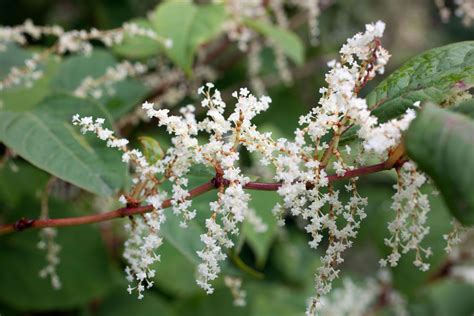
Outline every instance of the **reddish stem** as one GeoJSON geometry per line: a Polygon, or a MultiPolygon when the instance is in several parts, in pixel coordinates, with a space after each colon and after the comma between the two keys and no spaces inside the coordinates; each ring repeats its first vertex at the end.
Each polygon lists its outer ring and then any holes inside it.
{"type": "MultiPolygon", "coordinates": [[[[2,225],[0,227],[0,235],[11,233],[17,231],[22,231],[31,228],[60,227],[67,226],[74,226],[94,223],[111,220],[112,219],[142,214],[152,211],[153,207],[149,204],[144,206],[129,206],[115,210],[103,213],[68,218],[46,219],[27,219],[23,218],[14,223],[2,225]]],[[[344,175],[332,175],[328,176],[329,182],[356,177],[363,175],[374,173],[392,168],[383,163],[367,166],[352,170],[347,171],[344,175]]],[[[191,199],[210,191],[221,185],[219,181],[213,179],[191,190],[187,199],[191,199]]],[[[267,183],[251,182],[245,185],[245,189],[265,191],[276,191],[281,185],[281,183],[267,183]]],[[[171,199],[163,201],[162,208],[164,209],[171,206],[171,199]]],[[[311,183],[306,186],[311,189],[311,183]]]]}

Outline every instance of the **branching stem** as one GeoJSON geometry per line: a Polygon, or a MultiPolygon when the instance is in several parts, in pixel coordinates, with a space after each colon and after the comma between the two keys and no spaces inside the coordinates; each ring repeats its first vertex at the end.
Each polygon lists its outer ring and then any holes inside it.
{"type": "MultiPolygon", "coordinates": [[[[32,228],[58,227],[69,226],[73,226],[96,223],[124,217],[147,213],[154,209],[151,205],[138,206],[136,205],[131,205],[111,211],[97,214],[74,217],[50,219],[29,219],[23,218],[14,223],[1,225],[0,228],[0,235],[11,233],[17,231],[21,231],[32,228]]],[[[352,178],[374,173],[393,168],[391,165],[384,162],[378,164],[362,167],[357,169],[349,170],[343,175],[332,175],[328,176],[329,183],[339,180],[352,178]]],[[[220,181],[213,179],[189,191],[189,195],[186,199],[191,199],[217,188],[217,184],[221,185],[220,181]]],[[[277,191],[281,185],[280,183],[272,183],[250,182],[243,187],[250,190],[271,191],[277,191]]],[[[162,208],[164,209],[171,206],[171,199],[163,201],[162,208]]],[[[310,183],[307,184],[308,190],[314,186],[310,183]]]]}

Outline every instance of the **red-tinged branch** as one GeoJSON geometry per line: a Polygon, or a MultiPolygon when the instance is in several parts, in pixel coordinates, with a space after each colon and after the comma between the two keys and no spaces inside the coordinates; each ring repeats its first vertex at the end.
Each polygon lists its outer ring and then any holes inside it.
{"type": "MultiPolygon", "coordinates": [[[[14,223],[0,226],[0,235],[11,233],[17,231],[21,231],[32,228],[60,227],[67,226],[73,226],[96,223],[114,219],[142,214],[152,211],[153,207],[150,205],[140,206],[129,205],[126,207],[104,213],[75,217],[51,219],[27,219],[23,218],[14,223]]],[[[344,175],[332,175],[328,176],[329,182],[357,177],[390,169],[393,167],[384,162],[347,171],[344,175]]],[[[188,199],[192,199],[221,186],[222,179],[213,179],[193,189],[189,193],[188,199]]],[[[272,191],[276,191],[282,185],[279,183],[269,183],[249,182],[244,188],[249,190],[272,191]]],[[[171,206],[171,198],[163,202],[162,207],[164,209],[171,206]]],[[[311,183],[306,186],[311,189],[311,183]]]]}
{"type": "MultiPolygon", "coordinates": [[[[13,224],[8,224],[0,226],[0,235],[10,233],[16,231],[22,231],[29,228],[61,227],[66,226],[74,226],[94,223],[111,220],[111,219],[132,216],[142,214],[149,212],[154,208],[150,205],[146,205],[144,206],[129,206],[112,211],[103,213],[83,216],[66,218],[50,219],[42,219],[34,220],[22,218],[13,224]]],[[[211,182],[207,182],[195,188],[189,192],[188,199],[192,199],[209,191],[215,188],[211,182]]],[[[163,202],[162,207],[167,208],[171,206],[171,198],[163,202]]]]}

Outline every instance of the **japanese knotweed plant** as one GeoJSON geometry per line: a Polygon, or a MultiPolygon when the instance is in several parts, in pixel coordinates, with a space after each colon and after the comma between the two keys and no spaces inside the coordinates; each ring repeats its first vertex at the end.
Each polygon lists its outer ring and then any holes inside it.
{"type": "MultiPolygon", "coordinates": [[[[191,105],[181,108],[180,115],[171,115],[169,109],[156,109],[152,103],[146,102],[142,106],[149,118],[153,119],[172,136],[172,144],[161,158],[151,162],[140,150],[130,148],[128,140],[116,137],[112,131],[104,127],[104,118],[73,116],[73,124],[79,126],[83,133],[93,132],[110,147],[123,151],[122,160],[133,167],[135,174],[130,193],[121,197],[121,201],[128,206],[144,203],[151,205],[142,216],[134,217],[126,226],[130,238],[125,243],[124,257],[128,264],[125,270],[129,283],[128,292],[137,292],[142,299],[144,290],[152,286],[155,272],[151,265],[160,260],[159,248],[163,241],[159,231],[168,216],[179,216],[183,230],[196,216],[191,199],[197,191],[189,191],[187,175],[194,165],[204,165],[215,169],[215,177],[201,191],[214,187],[218,190],[217,200],[209,204],[211,215],[206,221],[207,232],[200,237],[204,248],[197,253],[202,261],[197,268],[197,282],[208,295],[214,292],[212,283],[221,273],[221,262],[227,258],[226,253],[235,246],[232,236],[240,234],[240,224],[255,216],[249,206],[250,195],[244,189],[276,189],[283,199],[283,203],[275,205],[273,211],[283,226],[285,213],[304,219],[307,223],[305,229],[311,237],[309,247],[318,249],[325,233],[329,238],[321,266],[315,273],[315,293],[308,306],[307,314],[312,316],[316,312],[319,300],[331,290],[331,285],[339,273],[339,265],[343,262],[342,253],[351,246],[362,221],[366,216],[364,209],[368,202],[357,190],[357,170],[363,171],[369,157],[375,157],[384,161],[377,169],[397,168],[399,179],[392,207],[397,216],[388,226],[391,235],[385,242],[393,251],[386,259],[381,260],[381,265],[396,266],[402,253],[413,251],[417,254],[414,264],[424,271],[430,266],[423,259],[430,254],[430,249],[419,245],[430,229],[425,226],[426,216],[430,209],[427,196],[419,191],[426,179],[413,162],[403,160],[399,147],[402,135],[416,115],[411,107],[399,118],[382,123],[370,112],[366,100],[358,96],[360,90],[378,74],[383,72],[390,55],[380,44],[386,24],[379,22],[366,26],[365,32],[356,34],[340,50],[340,58],[329,63],[330,69],[326,76],[327,86],[319,90],[322,96],[318,103],[309,113],[301,117],[293,139],[274,139],[271,133],[261,132],[252,120],[271,106],[271,100],[268,96],[255,97],[245,87],[232,94],[234,105],[230,110],[213,83],[208,83],[196,92],[203,97],[200,106],[206,110],[206,117],[199,121],[195,115],[196,107],[191,105]],[[275,184],[255,184],[241,170],[239,159],[242,148],[261,155],[260,164],[274,167],[275,184]],[[350,155],[352,149],[339,145],[342,133],[353,126],[358,126],[357,136],[361,144],[358,154],[350,155]],[[337,178],[351,178],[344,188],[351,196],[347,202],[340,199],[340,191],[330,183],[337,178]],[[173,183],[170,199],[160,185],[167,180],[173,183]],[[172,214],[164,210],[168,205],[172,208],[172,214]],[[328,170],[334,170],[335,176],[328,176],[328,170]],[[201,141],[204,135],[208,141],[201,141]]],[[[414,102],[413,107],[419,107],[421,102],[414,102]]]]}
{"type": "MultiPolygon", "coordinates": [[[[339,58],[329,62],[325,86],[319,90],[321,97],[308,113],[300,117],[292,138],[275,138],[272,133],[262,131],[254,122],[254,118],[271,107],[272,101],[269,96],[255,96],[246,88],[240,88],[226,101],[213,83],[208,82],[193,92],[202,100],[198,107],[190,104],[179,109],[179,114],[174,114],[159,103],[145,101],[140,109],[149,121],[154,122],[171,136],[171,146],[163,150],[157,141],[151,141],[145,151],[132,147],[129,141],[113,131],[106,117],[74,114],[71,121],[83,134],[93,133],[108,146],[121,152],[121,161],[132,169],[132,187],[119,198],[122,208],[110,212],[73,218],[49,219],[46,200],[39,220],[22,219],[13,224],[0,226],[0,234],[33,227],[42,228],[39,247],[47,250],[47,267],[41,271],[41,276],[50,278],[53,286],[59,288],[61,284],[56,268],[59,262],[60,247],[55,242],[55,227],[94,223],[120,217],[129,217],[125,225],[127,236],[123,254],[129,293],[143,299],[145,290],[153,286],[163,238],[162,230],[171,216],[177,218],[183,230],[198,217],[192,199],[213,189],[217,190],[217,198],[208,204],[209,214],[205,221],[206,232],[200,235],[201,249],[196,253],[200,261],[196,270],[196,282],[208,295],[214,292],[214,283],[221,273],[223,262],[235,248],[244,222],[254,225],[256,231],[265,231],[266,224],[249,205],[251,196],[247,190],[277,191],[283,202],[270,206],[279,225],[284,226],[287,217],[299,218],[309,236],[308,246],[323,253],[320,265],[314,273],[314,295],[308,300],[307,315],[314,315],[322,311],[363,309],[374,300],[385,284],[370,280],[364,288],[358,288],[349,280],[342,289],[328,296],[333,282],[339,275],[344,251],[352,246],[370,202],[358,192],[358,177],[395,168],[397,178],[391,208],[394,217],[387,225],[389,236],[383,241],[391,253],[379,261],[381,266],[396,267],[403,253],[414,252],[413,264],[424,272],[429,269],[428,258],[433,251],[422,243],[429,231],[426,220],[431,207],[422,186],[432,178],[445,198],[456,218],[464,224],[474,224],[474,201],[469,187],[473,177],[454,170],[449,178],[442,172],[444,161],[473,167],[473,122],[468,118],[472,113],[472,103],[454,107],[460,100],[471,98],[468,89],[473,85],[472,43],[435,50],[406,64],[404,69],[383,82],[364,99],[360,91],[379,74],[383,74],[390,55],[381,45],[385,24],[381,21],[366,25],[365,32],[356,34],[341,47],[339,58]],[[244,152],[255,154],[261,166],[271,173],[274,183],[252,182],[252,175],[244,173],[241,157],[244,152]],[[203,166],[213,171],[213,178],[195,188],[188,185],[193,168],[203,166]],[[334,297],[346,297],[351,291],[360,291],[363,299],[343,305],[331,302],[334,297]],[[445,57],[450,62],[453,49],[462,62],[445,65],[440,62],[445,57]],[[459,142],[465,145],[466,151],[461,153],[452,144],[459,142]],[[338,179],[347,181],[343,187],[334,184],[338,179]],[[437,102],[442,106],[437,108],[425,100],[437,102]],[[441,145],[430,145],[433,139],[438,139],[441,145]]],[[[0,81],[0,90],[21,84],[31,85],[43,75],[37,66],[51,54],[90,53],[92,49],[90,41],[99,40],[108,48],[121,43],[129,36],[144,37],[168,49],[174,49],[176,43],[147,27],[129,23],[110,31],[64,31],[57,27],[39,27],[27,22],[20,27],[1,29],[0,38],[23,44],[27,37],[53,36],[58,39],[53,46],[27,60],[24,68],[14,68],[0,81]]],[[[257,56],[262,48],[255,32],[269,33],[270,46],[274,46],[276,63],[283,81],[290,82],[286,67],[285,46],[278,46],[265,23],[268,18],[264,11],[270,6],[278,25],[284,28],[288,23],[280,1],[247,1],[243,11],[240,1],[228,1],[223,8],[230,18],[222,27],[241,50],[249,50],[249,71],[254,88],[263,87],[255,77],[260,66],[257,56]]],[[[125,61],[107,69],[101,77],[85,77],[73,91],[76,97],[97,99],[116,93],[114,85],[129,76],[143,75],[151,65],[125,61]]],[[[17,144],[23,140],[12,137],[7,127],[23,122],[27,125],[31,116],[6,111],[1,119],[0,140],[29,160],[35,160],[31,153],[17,144]]],[[[313,42],[317,36],[316,18],[319,14],[318,1],[294,1],[294,5],[309,11],[313,42]]],[[[244,305],[246,294],[239,279],[225,276],[223,281],[231,290],[237,305],[244,305]]],[[[193,58],[177,59],[176,55],[169,56],[184,69],[180,73],[162,70],[183,84],[193,58]]],[[[445,235],[450,249],[459,238],[460,227],[455,223],[455,232],[445,235]]],[[[214,77],[202,68],[198,81],[214,77]]],[[[395,292],[393,302],[400,301],[395,292]]],[[[173,98],[182,100],[185,94],[173,98]]],[[[300,58],[290,54],[289,58],[300,58]]]]}

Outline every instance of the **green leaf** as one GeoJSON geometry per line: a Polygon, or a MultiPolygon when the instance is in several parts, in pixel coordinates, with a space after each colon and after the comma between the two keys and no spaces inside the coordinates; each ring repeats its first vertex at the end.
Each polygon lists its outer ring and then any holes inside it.
{"type": "Polygon", "coordinates": [[[159,142],[155,139],[151,137],[143,136],[138,138],[140,139],[139,140],[142,145],[144,155],[148,161],[152,164],[153,164],[162,159],[164,155],[164,152],[159,142]]]}
{"type": "Polygon", "coordinates": [[[202,44],[207,42],[218,35],[221,30],[221,25],[226,17],[226,12],[224,6],[220,4],[197,5],[183,1],[176,1],[161,3],[154,11],[150,18],[155,31],[162,37],[171,39],[173,44],[171,48],[164,51],[172,61],[181,68],[189,75],[191,73],[193,61],[197,48],[202,44]]]}
{"type": "Polygon", "coordinates": [[[74,114],[89,115],[110,119],[108,114],[98,105],[88,101],[68,96],[57,95],[47,98],[32,111],[19,113],[6,111],[2,112],[0,118],[0,140],[29,162],[59,178],[76,185],[91,192],[101,195],[110,195],[125,185],[125,165],[121,163],[119,153],[106,147],[103,142],[92,135],[87,138],[80,133],[79,129],[71,124],[71,119],[74,114]]]}
{"type": "MultiPolygon", "coordinates": [[[[157,55],[162,49],[163,45],[159,42],[150,38],[142,36],[133,35],[125,34],[123,41],[119,44],[112,46],[112,49],[114,53],[122,57],[136,59],[143,59],[152,57],[157,55]]],[[[151,24],[147,19],[142,18],[130,20],[130,22],[135,24],[139,26],[140,28],[154,30],[151,24]]]]}
{"type": "Polygon", "coordinates": [[[242,232],[250,246],[255,253],[257,266],[262,267],[265,263],[271,246],[274,240],[278,228],[275,217],[272,213],[272,210],[275,204],[281,200],[280,196],[275,192],[265,192],[250,192],[251,196],[250,207],[254,209],[258,215],[267,226],[267,230],[264,232],[256,232],[254,226],[247,221],[246,220],[242,226],[242,232]]]}
{"type": "Polygon", "coordinates": [[[367,97],[368,106],[373,109],[373,113],[383,122],[403,114],[407,108],[412,106],[415,101],[431,101],[440,104],[457,94],[474,86],[474,41],[456,43],[429,50],[411,59],[377,86],[367,97]]]}
{"type": "MultiPolygon", "coordinates": [[[[379,84],[366,98],[369,107],[381,123],[401,115],[417,101],[430,101],[441,105],[474,86],[474,41],[466,41],[431,49],[411,59],[379,84]]],[[[357,127],[349,129],[343,136],[340,143],[343,144],[356,138],[357,127]]]]}
{"type": "MultiPolygon", "coordinates": [[[[117,272],[113,269],[108,260],[106,251],[97,228],[92,226],[82,226],[58,230],[56,241],[62,247],[59,255],[61,261],[56,269],[63,287],[59,290],[53,289],[49,280],[40,278],[39,271],[46,266],[46,252],[37,248],[38,238],[38,230],[32,230],[0,238],[0,281],[0,301],[18,310],[25,311],[39,311],[65,309],[81,306],[104,295],[117,284],[117,272]]],[[[51,217],[58,217],[78,216],[77,212],[72,212],[73,205],[51,203],[51,217]]],[[[29,216],[36,216],[30,212],[29,216]]]]}
{"type": "Polygon", "coordinates": [[[260,33],[274,42],[278,46],[282,49],[284,53],[296,63],[299,64],[303,64],[305,55],[304,46],[300,38],[292,32],[266,22],[258,20],[246,20],[245,24],[249,27],[260,33]]]}
{"type": "Polygon", "coordinates": [[[474,195],[472,189],[474,185],[474,121],[465,116],[442,109],[430,104],[426,104],[415,120],[411,124],[405,136],[405,144],[408,154],[419,166],[425,172],[432,178],[442,194],[453,215],[462,223],[469,225],[474,224],[474,195]]]}
{"type": "MultiPolygon", "coordinates": [[[[98,78],[103,76],[109,68],[117,65],[117,60],[108,52],[100,49],[96,49],[89,55],[82,55],[67,57],[61,64],[56,75],[51,83],[53,88],[57,92],[65,92],[72,93],[78,88],[86,77],[98,78]]],[[[111,96],[105,91],[97,101],[105,107],[112,115],[113,119],[118,119],[133,108],[144,98],[148,91],[144,85],[134,78],[128,78],[112,85],[114,92],[111,96]]]]}

